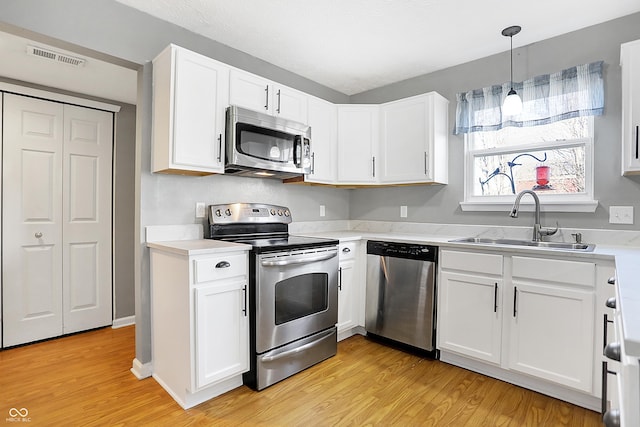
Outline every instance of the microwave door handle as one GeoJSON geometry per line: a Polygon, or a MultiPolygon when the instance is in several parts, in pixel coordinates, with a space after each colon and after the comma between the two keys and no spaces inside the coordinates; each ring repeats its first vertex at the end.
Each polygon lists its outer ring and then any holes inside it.
{"type": "Polygon", "coordinates": [[[303,139],[301,135],[296,135],[294,138],[294,145],[293,149],[294,161],[296,167],[301,167],[302,159],[302,143],[303,139]]]}

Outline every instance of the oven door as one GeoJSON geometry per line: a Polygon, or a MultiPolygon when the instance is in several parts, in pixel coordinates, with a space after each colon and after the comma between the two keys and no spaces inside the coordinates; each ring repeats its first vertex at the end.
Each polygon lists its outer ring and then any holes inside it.
{"type": "Polygon", "coordinates": [[[337,246],[262,254],[256,257],[256,352],[259,354],[302,338],[336,325],[338,312],[337,306],[338,290],[337,285],[338,267],[337,246]]]}

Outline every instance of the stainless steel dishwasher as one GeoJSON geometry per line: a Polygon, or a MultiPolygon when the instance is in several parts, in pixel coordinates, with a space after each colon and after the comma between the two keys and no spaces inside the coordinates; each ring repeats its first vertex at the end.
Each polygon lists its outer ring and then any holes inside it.
{"type": "Polygon", "coordinates": [[[435,280],[438,247],[419,244],[367,241],[367,270],[366,293],[365,328],[368,335],[384,338],[430,352],[437,358],[435,346],[435,280]]]}

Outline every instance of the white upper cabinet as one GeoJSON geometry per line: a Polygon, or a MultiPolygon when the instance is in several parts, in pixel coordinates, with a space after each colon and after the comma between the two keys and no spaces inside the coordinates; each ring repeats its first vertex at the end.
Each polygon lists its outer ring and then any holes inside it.
{"type": "Polygon", "coordinates": [[[224,172],[224,137],[225,109],[228,104],[228,89],[229,67],[210,58],[170,44],[153,62],[153,142],[152,171],[157,172],[197,175],[204,175],[224,172]]]}
{"type": "Polygon", "coordinates": [[[377,181],[376,160],[379,137],[379,105],[338,105],[338,184],[371,184],[377,181]]]}
{"type": "Polygon", "coordinates": [[[622,89],[622,175],[640,174],[640,40],[621,44],[622,89]]]}
{"type": "Polygon", "coordinates": [[[380,121],[380,157],[379,166],[380,172],[379,179],[381,183],[437,183],[446,184],[448,180],[448,134],[447,130],[448,120],[448,101],[437,93],[433,92],[387,103],[381,106],[380,121]]]}
{"type": "Polygon", "coordinates": [[[310,97],[308,105],[308,123],[311,127],[312,166],[311,167],[311,173],[305,176],[305,182],[326,183],[331,184],[336,182],[337,178],[337,109],[336,105],[318,98],[310,97]]]}
{"type": "Polygon", "coordinates": [[[253,74],[236,69],[232,69],[230,75],[230,87],[229,98],[230,104],[303,123],[307,124],[307,101],[308,97],[306,94],[268,80],[253,74]]]}

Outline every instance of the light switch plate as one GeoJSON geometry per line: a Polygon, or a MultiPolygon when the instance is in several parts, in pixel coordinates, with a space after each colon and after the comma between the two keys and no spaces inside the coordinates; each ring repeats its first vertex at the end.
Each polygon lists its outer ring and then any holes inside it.
{"type": "Polygon", "coordinates": [[[634,210],[633,206],[610,206],[609,211],[609,223],[616,224],[633,224],[634,222],[633,216],[634,216],[633,210],[634,210]]]}
{"type": "Polygon", "coordinates": [[[400,217],[402,218],[406,218],[407,216],[407,206],[402,205],[401,207],[400,205],[400,217]]]}
{"type": "Polygon", "coordinates": [[[325,205],[320,205],[320,217],[324,217],[326,213],[325,205]]]}

